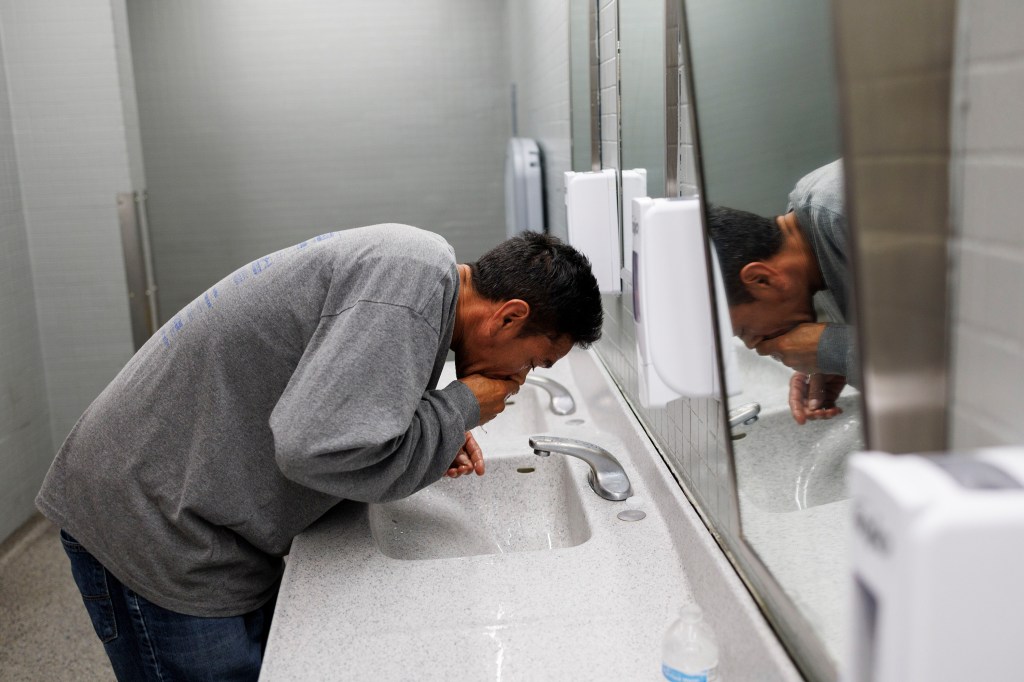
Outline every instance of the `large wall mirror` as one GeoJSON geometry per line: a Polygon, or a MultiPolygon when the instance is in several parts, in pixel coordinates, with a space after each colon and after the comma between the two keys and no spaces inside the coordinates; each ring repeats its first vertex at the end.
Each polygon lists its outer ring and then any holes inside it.
{"type": "Polygon", "coordinates": [[[821,639],[797,644],[823,650],[833,663],[842,657],[848,570],[845,543],[849,506],[844,483],[846,456],[864,446],[852,318],[852,290],[844,200],[839,113],[830,3],[826,0],[790,0],[765,4],[749,0],[684,0],[701,177],[708,227],[723,267],[735,337],[721,341],[736,352],[740,383],[726,388],[742,541],[807,623],[802,636],[821,639]]]}
{"type": "Polygon", "coordinates": [[[666,16],[664,0],[632,0],[619,3],[619,50],[620,168],[627,182],[631,172],[641,176],[646,191],[639,196],[666,197],[665,169],[666,165],[665,20],[666,16]]]}

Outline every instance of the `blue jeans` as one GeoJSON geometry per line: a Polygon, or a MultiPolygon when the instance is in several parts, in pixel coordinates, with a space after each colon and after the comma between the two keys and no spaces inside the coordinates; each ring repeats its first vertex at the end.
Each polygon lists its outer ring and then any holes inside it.
{"type": "Polygon", "coordinates": [[[60,534],[62,543],[71,563],[71,570],[97,634],[104,646],[118,680],[122,682],[141,680],[207,680],[211,681],[254,680],[258,678],[274,606],[275,598],[257,610],[235,617],[199,617],[176,613],[154,604],[123,585],[77,541],[62,530],[60,534]]]}

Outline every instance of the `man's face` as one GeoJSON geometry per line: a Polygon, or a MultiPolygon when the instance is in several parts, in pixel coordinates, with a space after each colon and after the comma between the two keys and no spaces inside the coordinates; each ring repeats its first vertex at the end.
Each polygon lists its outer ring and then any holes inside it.
{"type": "Polygon", "coordinates": [[[781,336],[801,323],[812,322],[816,319],[810,295],[792,298],[773,300],[756,300],[752,302],[731,306],[730,313],[734,334],[742,340],[748,348],[754,349],[761,341],[781,336]]]}
{"type": "Polygon", "coordinates": [[[571,350],[573,343],[570,337],[564,336],[552,339],[544,334],[519,336],[504,335],[473,347],[468,347],[456,355],[456,373],[459,378],[472,374],[481,374],[492,378],[505,379],[517,379],[521,384],[529,371],[537,367],[549,367],[566,355],[571,350]]]}

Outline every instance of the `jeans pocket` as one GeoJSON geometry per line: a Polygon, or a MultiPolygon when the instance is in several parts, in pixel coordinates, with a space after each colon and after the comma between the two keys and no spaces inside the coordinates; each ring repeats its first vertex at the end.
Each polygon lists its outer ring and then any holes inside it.
{"type": "Polygon", "coordinates": [[[60,531],[61,541],[71,563],[71,571],[97,635],[104,644],[117,637],[117,631],[113,605],[107,581],[107,572],[103,565],[72,537],[62,530],[60,531]]]}

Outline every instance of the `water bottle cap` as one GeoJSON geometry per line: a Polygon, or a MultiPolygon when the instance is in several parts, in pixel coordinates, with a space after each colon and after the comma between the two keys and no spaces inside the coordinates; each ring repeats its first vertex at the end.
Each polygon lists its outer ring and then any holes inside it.
{"type": "Polygon", "coordinates": [[[700,622],[703,618],[702,609],[695,603],[684,605],[680,612],[681,619],[685,622],[692,623],[700,622]]]}

